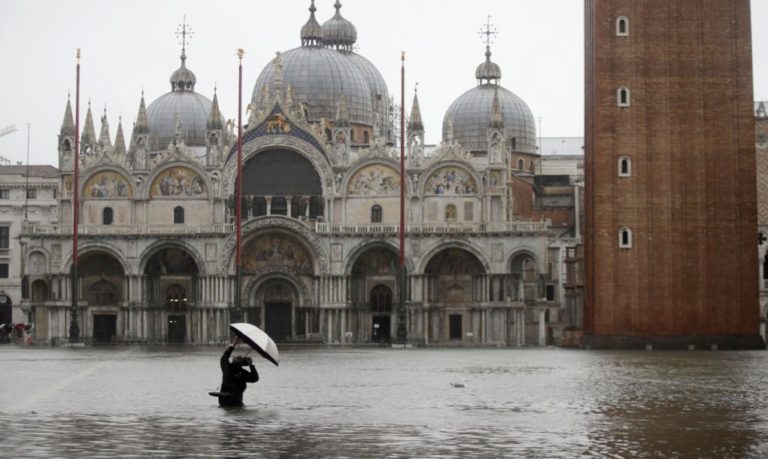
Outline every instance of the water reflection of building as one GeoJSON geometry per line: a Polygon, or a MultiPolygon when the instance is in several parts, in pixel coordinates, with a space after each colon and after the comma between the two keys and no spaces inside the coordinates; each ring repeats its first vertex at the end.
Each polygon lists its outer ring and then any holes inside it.
{"type": "MultiPolygon", "coordinates": [[[[576,240],[575,217],[562,197],[574,191],[573,183],[537,179],[539,159],[533,115],[524,101],[500,85],[501,70],[491,59],[490,46],[476,72],[478,84],[455,100],[444,117],[443,142],[426,156],[418,97],[414,96],[407,134],[406,183],[400,183],[392,101],[379,71],[367,60],[353,51],[357,30],[341,13],[337,1],[335,15],[321,26],[316,20],[313,2],[310,18],[301,30],[301,46],[277,55],[262,71],[254,87],[243,142],[243,290],[235,292],[234,186],[236,161],[234,125],[221,115],[215,93],[212,101],[195,92],[196,76],[186,66],[186,49],[182,49],[181,66],[171,75],[171,90],[146,107],[143,94],[130,142],[126,143],[120,123],[112,145],[105,113],[98,138],[89,108],[82,134],[79,275],[80,318],[84,337],[95,341],[180,342],[200,343],[224,341],[235,294],[242,297],[244,319],[265,327],[277,340],[323,341],[329,343],[364,343],[391,339],[398,325],[395,309],[400,288],[408,291],[405,317],[408,339],[425,344],[540,345],[559,340],[564,249],[576,240]],[[397,284],[399,196],[401,186],[407,187],[407,285],[397,284]]],[[[69,325],[74,122],[68,102],[59,140],[61,225],[28,227],[29,255],[46,259],[43,273],[26,272],[32,282],[45,284],[45,297],[26,300],[23,306],[38,322],[36,339],[45,341],[67,338],[69,325]]]]}

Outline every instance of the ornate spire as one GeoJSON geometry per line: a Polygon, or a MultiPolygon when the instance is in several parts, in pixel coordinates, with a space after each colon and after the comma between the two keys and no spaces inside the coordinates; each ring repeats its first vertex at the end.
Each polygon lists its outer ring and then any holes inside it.
{"type": "Polygon", "coordinates": [[[423,132],[424,128],[422,120],[418,98],[418,94],[417,92],[418,88],[417,86],[414,92],[414,97],[410,117],[408,125],[408,131],[415,132],[423,132]]]}
{"type": "Polygon", "coordinates": [[[116,137],[114,149],[114,155],[125,156],[126,154],[126,147],[124,135],[122,125],[122,121],[120,116],[119,120],[116,137]]]}
{"type": "Polygon", "coordinates": [[[72,112],[71,103],[69,97],[68,98],[63,121],[60,132],[60,136],[71,136],[75,135],[75,131],[74,120],[72,112]]]}
{"type": "Polygon", "coordinates": [[[491,111],[490,127],[492,128],[503,129],[504,125],[504,117],[503,113],[502,108],[498,94],[498,87],[496,87],[494,92],[494,96],[492,104],[491,111]]]}
{"type": "Polygon", "coordinates": [[[316,8],[313,0],[309,9],[310,13],[310,17],[306,24],[301,29],[301,40],[302,46],[320,46],[323,39],[323,29],[317,21],[315,16],[316,8]]]}
{"type": "Polygon", "coordinates": [[[98,144],[103,147],[111,146],[111,141],[110,137],[108,119],[107,120],[106,106],[104,112],[101,118],[101,129],[98,144]]]}
{"type": "Polygon", "coordinates": [[[171,75],[170,80],[172,91],[194,91],[194,87],[196,83],[196,77],[192,71],[186,68],[185,62],[186,60],[186,53],[185,51],[188,40],[193,34],[191,29],[186,22],[186,16],[184,16],[183,23],[178,27],[176,34],[178,38],[180,35],[180,43],[182,47],[180,59],[181,59],[181,66],[171,75]]]}
{"type": "Polygon", "coordinates": [[[334,7],[336,11],[333,17],[324,23],[322,27],[324,45],[332,48],[351,51],[357,39],[357,32],[354,25],[343,17],[340,12],[341,4],[339,0],[336,0],[334,7]]]}
{"type": "Polygon", "coordinates": [[[478,84],[489,83],[497,84],[499,79],[501,78],[501,70],[499,66],[491,61],[491,55],[490,46],[492,42],[492,37],[495,37],[498,33],[491,23],[490,19],[489,15],[484,29],[480,31],[480,35],[485,35],[486,50],[485,54],[486,58],[485,62],[479,65],[476,70],[476,77],[478,80],[478,84]]]}
{"type": "Polygon", "coordinates": [[[88,145],[92,146],[96,144],[96,139],[94,123],[91,108],[89,101],[84,127],[81,138],[81,144],[84,146],[88,145]]]}
{"type": "Polygon", "coordinates": [[[149,133],[149,128],[147,112],[145,102],[143,90],[142,92],[139,109],[136,121],[134,125],[133,134],[145,134],[149,133]]]}
{"type": "Polygon", "coordinates": [[[211,130],[218,129],[223,129],[222,116],[219,107],[216,88],[214,88],[214,94],[210,112],[209,117],[207,124],[207,129],[211,130]]]}

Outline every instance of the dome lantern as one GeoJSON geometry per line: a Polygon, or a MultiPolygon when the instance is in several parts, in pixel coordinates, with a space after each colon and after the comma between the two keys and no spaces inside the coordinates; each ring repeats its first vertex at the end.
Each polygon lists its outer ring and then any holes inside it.
{"type": "Polygon", "coordinates": [[[501,70],[498,65],[490,60],[491,55],[490,46],[487,46],[485,55],[486,57],[486,61],[479,65],[476,70],[476,76],[479,85],[486,83],[497,84],[501,77],[501,70]]]}
{"type": "Polygon", "coordinates": [[[181,35],[181,39],[182,49],[180,58],[181,60],[181,64],[180,68],[173,72],[170,78],[170,80],[172,91],[194,91],[194,87],[196,83],[196,77],[192,71],[186,68],[185,62],[186,58],[185,48],[188,34],[190,37],[193,33],[186,23],[186,19],[184,16],[184,21],[181,27],[181,31],[177,31],[177,35],[181,35]]]}
{"type": "Polygon", "coordinates": [[[357,34],[356,27],[342,16],[340,12],[341,4],[339,0],[336,0],[334,5],[336,12],[333,17],[324,23],[322,27],[323,37],[323,44],[330,48],[351,51],[357,39],[357,34]]]}
{"type": "Polygon", "coordinates": [[[498,81],[501,77],[501,69],[497,64],[491,61],[491,55],[490,46],[492,42],[492,37],[495,37],[498,33],[492,25],[490,21],[490,17],[489,15],[484,29],[480,31],[480,35],[485,35],[486,49],[485,55],[487,59],[476,68],[476,77],[479,85],[486,83],[498,84],[498,81]]]}
{"type": "Polygon", "coordinates": [[[311,5],[309,9],[310,13],[310,17],[306,24],[301,29],[300,33],[302,46],[321,46],[323,39],[323,29],[317,21],[315,17],[315,13],[317,10],[315,6],[314,0],[312,0],[311,5]]]}

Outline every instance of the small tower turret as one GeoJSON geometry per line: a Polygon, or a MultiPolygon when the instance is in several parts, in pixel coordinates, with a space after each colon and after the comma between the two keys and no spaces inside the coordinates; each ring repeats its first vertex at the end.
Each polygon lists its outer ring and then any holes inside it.
{"type": "Polygon", "coordinates": [[[126,147],[121,116],[119,119],[116,137],[113,152],[113,158],[121,164],[126,164],[126,147]]]}
{"type": "Polygon", "coordinates": [[[495,89],[491,112],[491,117],[488,130],[488,159],[490,164],[502,164],[505,156],[504,152],[506,143],[506,139],[504,127],[504,117],[500,100],[498,94],[498,88],[495,89]]]}
{"type": "Polygon", "coordinates": [[[348,107],[344,88],[342,87],[337,109],[336,118],[334,121],[333,136],[332,141],[333,145],[334,159],[336,164],[343,165],[347,164],[349,157],[349,148],[352,141],[350,125],[349,124],[348,107]]]}
{"type": "Polygon", "coordinates": [[[97,142],[93,118],[89,101],[89,104],[80,143],[81,155],[86,156],[94,154],[95,148],[97,142]]]}
{"type": "Polygon", "coordinates": [[[418,99],[418,87],[416,87],[414,93],[414,97],[407,130],[408,157],[412,167],[419,167],[423,158],[423,153],[424,137],[425,133],[418,99]]]}
{"type": "Polygon", "coordinates": [[[218,166],[221,164],[225,142],[224,123],[219,107],[216,88],[214,88],[214,94],[209,117],[207,124],[206,141],[206,164],[209,166],[218,166]]]}
{"type": "Polygon", "coordinates": [[[101,128],[99,137],[97,145],[98,145],[98,149],[101,154],[105,154],[109,150],[110,150],[112,145],[110,137],[109,126],[106,110],[106,107],[103,114],[101,118],[101,128]]]}
{"type": "Polygon", "coordinates": [[[75,128],[70,99],[68,98],[66,108],[58,140],[59,160],[59,168],[63,171],[69,171],[73,169],[73,163],[75,132],[75,128]]]}
{"type": "Polygon", "coordinates": [[[149,163],[149,138],[150,132],[143,90],[142,92],[139,110],[134,124],[128,157],[131,164],[134,170],[146,170],[149,163]]]}

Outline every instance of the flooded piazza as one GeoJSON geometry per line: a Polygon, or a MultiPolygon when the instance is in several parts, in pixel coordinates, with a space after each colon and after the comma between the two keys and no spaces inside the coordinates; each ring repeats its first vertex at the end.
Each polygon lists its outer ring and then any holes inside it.
{"type": "Polygon", "coordinates": [[[261,380],[246,391],[244,409],[222,409],[208,392],[216,390],[221,379],[218,361],[224,347],[122,347],[51,348],[3,346],[0,350],[0,457],[343,457],[354,458],[381,457],[701,457],[736,458],[768,456],[768,398],[764,387],[768,376],[767,352],[604,352],[551,349],[415,349],[283,348],[279,369],[257,358],[261,380]]]}

